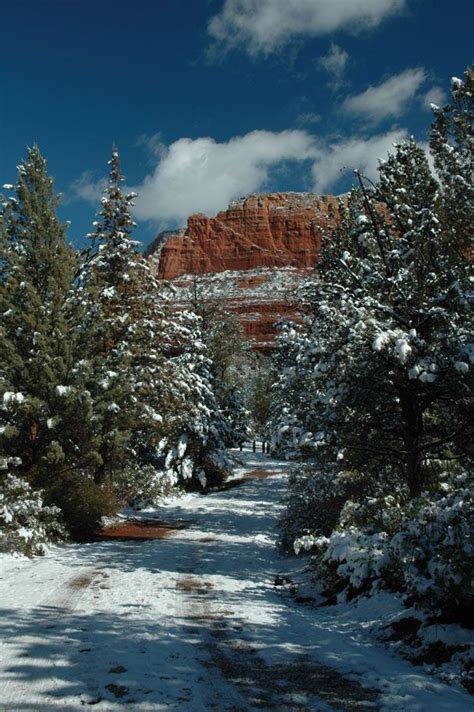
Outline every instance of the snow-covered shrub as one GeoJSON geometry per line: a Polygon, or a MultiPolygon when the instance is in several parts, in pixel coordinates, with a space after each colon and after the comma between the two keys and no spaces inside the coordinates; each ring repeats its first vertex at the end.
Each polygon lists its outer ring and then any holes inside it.
{"type": "Polygon", "coordinates": [[[38,490],[33,490],[25,480],[13,474],[8,473],[2,475],[0,486],[0,551],[21,553],[30,556],[45,553],[47,544],[65,537],[65,531],[60,518],[61,511],[56,507],[45,506],[43,502],[43,493],[38,490]]]}
{"type": "Polygon", "coordinates": [[[474,567],[474,489],[466,485],[449,493],[438,500],[424,503],[413,516],[408,515],[402,522],[399,531],[389,540],[392,559],[404,571],[404,589],[422,604],[461,616],[474,606],[474,585],[472,574],[474,567]]]}
{"type": "Polygon", "coordinates": [[[392,495],[366,496],[361,498],[359,493],[359,499],[348,499],[341,508],[338,521],[328,537],[313,540],[300,538],[295,541],[293,546],[297,555],[302,550],[311,551],[318,571],[328,591],[338,593],[345,589],[351,592],[366,590],[372,587],[401,587],[402,576],[397,563],[394,559],[389,545],[392,536],[398,532],[404,520],[405,510],[400,498],[392,495]]]}
{"type": "Polygon", "coordinates": [[[368,496],[357,499],[353,498],[345,502],[340,515],[338,524],[340,529],[356,528],[369,534],[376,532],[384,532],[390,536],[399,531],[402,522],[406,514],[407,501],[398,494],[380,494],[376,496],[368,496]]]}
{"type": "Polygon", "coordinates": [[[404,504],[395,497],[369,497],[359,503],[348,501],[342,509],[337,526],[329,536],[301,536],[293,542],[295,552],[310,551],[313,556],[313,564],[327,591],[331,593],[347,592],[351,594],[371,589],[384,588],[408,594],[412,601],[433,611],[437,610],[461,621],[466,611],[471,610],[474,603],[472,572],[474,565],[474,490],[465,482],[463,487],[446,484],[447,493],[435,499],[426,495],[404,504]]]}
{"type": "Polygon", "coordinates": [[[332,592],[339,593],[344,590],[349,593],[362,591],[367,589],[377,580],[384,579],[385,573],[390,567],[390,555],[387,546],[388,535],[384,532],[376,532],[369,534],[354,527],[350,527],[346,530],[336,531],[324,542],[317,542],[320,547],[318,570],[322,576],[327,589],[332,592]]]}
{"type": "Polygon", "coordinates": [[[299,465],[294,467],[290,476],[285,502],[286,506],[279,524],[280,530],[280,544],[283,549],[289,551],[294,550],[294,541],[306,536],[305,543],[299,547],[309,550],[309,537],[329,536],[338,522],[343,507],[348,499],[357,494],[361,495],[367,490],[368,482],[359,475],[332,467],[311,465],[299,465]]]}

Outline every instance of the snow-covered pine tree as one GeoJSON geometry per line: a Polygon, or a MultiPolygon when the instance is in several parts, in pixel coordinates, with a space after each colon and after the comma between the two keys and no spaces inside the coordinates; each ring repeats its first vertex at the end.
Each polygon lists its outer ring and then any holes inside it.
{"type": "Polygon", "coordinates": [[[97,444],[97,464],[93,473],[94,481],[103,488],[110,488],[121,502],[153,497],[161,486],[159,467],[162,457],[159,444],[172,430],[173,395],[170,386],[173,377],[173,368],[167,355],[172,337],[164,303],[156,280],[149,265],[138,250],[139,243],[132,239],[131,234],[134,224],[131,213],[134,193],[125,194],[120,186],[123,181],[118,152],[114,149],[110,163],[110,179],[101,202],[102,207],[91,234],[92,248],[85,253],[76,299],[83,309],[84,317],[80,328],[83,358],[79,366],[93,402],[92,424],[97,444]]]}
{"type": "MultiPolygon", "coordinates": [[[[462,171],[447,168],[434,178],[424,152],[413,140],[395,147],[395,152],[380,168],[380,183],[371,187],[359,176],[359,189],[352,192],[347,206],[341,203],[342,220],[336,234],[325,241],[319,268],[319,282],[309,288],[314,318],[299,341],[296,362],[311,384],[313,428],[303,435],[320,463],[339,471],[363,472],[365,477],[391,490],[399,484],[407,497],[417,497],[426,487],[436,487],[436,474],[443,468],[469,464],[473,457],[466,443],[472,442],[473,413],[471,288],[469,281],[471,265],[465,242],[469,229],[463,216],[472,214],[472,192],[458,189],[454,200],[452,186],[462,181],[462,171]]],[[[451,146],[447,132],[440,131],[440,113],[431,146],[438,165],[464,166],[472,159],[472,135],[465,131],[458,146],[451,146]]],[[[461,89],[462,82],[454,85],[463,98],[462,107],[454,103],[450,111],[453,125],[465,125],[472,114],[472,93],[461,89]]],[[[298,410],[287,415],[302,420],[298,410]]]]}
{"type": "Polygon", "coordinates": [[[53,180],[47,173],[45,160],[36,146],[28,150],[28,158],[18,166],[18,180],[15,186],[7,186],[15,194],[2,204],[0,307],[2,314],[0,345],[0,452],[5,461],[15,461],[17,474],[28,479],[34,487],[45,487],[47,503],[55,503],[52,491],[70,473],[83,466],[89,455],[89,439],[81,435],[90,410],[90,401],[74,378],[74,320],[69,301],[77,265],[75,253],[66,241],[66,226],[60,223],[56,213],[58,198],[54,193],[53,180]]]}
{"type": "Polygon", "coordinates": [[[451,103],[442,108],[432,105],[435,118],[430,135],[430,147],[443,196],[442,201],[444,211],[449,214],[448,224],[459,250],[464,254],[472,254],[474,211],[474,115],[474,65],[466,69],[464,80],[454,77],[451,83],[451,103]]]}
{"type": "MultiPolygon", "coordinates": [[[[274,453],[289,460],[311,460],[320,444],[317,434],[319,430],[318,423],[318,415],[316,407],[317,385],[312,373],[310,355],[315,353],[317,348],[312,318],[302,324],[288,323],[282,324],[275,352],[272,358],[275,380],[272,386],[268,428],[271,436],[271,448],[274,453]]],[[[302,284],[299,294],[302,310],[307,296],[302,284]]]]}
{"type": "Polygon", "coordinates": [[[213,388],[219,406],[224,416],[222,436],[227,447],[236,447],[250,438],[249,413],[245,403],[244,393],[245,365],[248,360],[248,350],[242,337],[242,327],[235,314],[226,307],[225,298],[221,295],[217,298],[196,276],[189,293],[189,301],[192,311],[199,317],[201,334],[209,357],[212,363],[211,369],[213,388]]]}
{"type": "Polygon", "coordinates": [[[178,404],[173,420],[174,440],[168,439],[165,469],[175,481],[190,489],[205,489],[220,484],[232,470],[232,463],[226,451],[226,438],[230,432],[229,422],[222,410],[216,395],[215,368],[203,336],[202,319],[192,311],[183,311],[175,314],[174,331],[175,356],[171,359],[174,370],[173,392],[174,402],[178,404]]]}

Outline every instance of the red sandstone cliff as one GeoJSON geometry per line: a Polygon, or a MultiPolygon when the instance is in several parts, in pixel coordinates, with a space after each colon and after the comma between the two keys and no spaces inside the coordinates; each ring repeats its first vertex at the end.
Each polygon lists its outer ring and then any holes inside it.
{"type": "Polygon", "coordinates": [[[338,200],[332,196],[318,196],[308,193],[277,193],[252,196],[231,203],[228,209],[211,218],[201,214],[193,215],[188,219],[187,228],[171,235],[166,234],[165,240],[160,236],[147,250],[148,256],[159,249],[158,276],[165,279],[173,279],[184,274],[199,274],[229,270],[247,270],[259,267],[274,267],[293,266],[299,268],[313,267],[317,260],[322,234],[334,226],[338,200]]]}
{"type": "Polygon", "coordinates": [[[274,324],[284,318],[298,318],[295,308],[290,306],[291,296],[300,280],[317,262],[322,236],[334,227],[338,216],[337,198],[330,196],[318,196],[308,193],[277,193],[251,196],[232,202],[228,209],[211,218],[201,214],[193,215],[188,219],[187,227],[174,233],[162,233],[149,247],[145,255],[154,256],[157,273],[160,278],[172,281],[176,291],[176,299],[185,307],[193,278],[185,275],[204,275],[200,278],[201,286],[211,294],[218,294],[225,299],[228,308],[237,314],[247,336],[257,348],[271,351],[276,332],[274,324]]]}

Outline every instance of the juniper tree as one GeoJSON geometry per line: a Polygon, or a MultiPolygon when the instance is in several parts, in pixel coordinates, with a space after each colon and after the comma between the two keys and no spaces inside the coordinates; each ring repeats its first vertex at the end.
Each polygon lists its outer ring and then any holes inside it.
{"type": "Polygon", "coordinates": [[[69,301],[77,265],[74,250],[67,244],[66,226],[60,223],[56,212],[59,200],[54,191],[53,179],[47,174],[46,163],[36,146],[28,150],[28,158],[18,166],[18,182],[10,188],[14,195],[3,204],[2,213],[0,301],[2,316],[0,346],[1,379],[0,384],[0,418],[2,422],[0,433],[0,450],[6,459],[16,458],[18,473],[30,480],[33,485],[46,487],[46,497],[67,472],[82,466],[89,456],[89,439],[81,434],[90,409],[88,397],[74,379],[74,318],[69,301]]]}

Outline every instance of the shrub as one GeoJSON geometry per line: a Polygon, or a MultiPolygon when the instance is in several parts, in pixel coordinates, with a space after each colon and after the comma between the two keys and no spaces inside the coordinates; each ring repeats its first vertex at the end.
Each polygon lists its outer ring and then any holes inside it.
{"type": "Polygon", "coordinates": [[[473,488],[468,485],[465,476],[463,486],[458,481],[445,484],[445,493],[438,494],[437,500],[424,495],[405,504],[396,497],[370,497],[359,503],[348,501],[342,509],[337,526],[328,537],[308,534],[294,540],[295,552],[312,551],[315,568],[328,593],[340,593],[344,590],[350,595],[376,588],[386,588],[407,594],[411,601],[454,620],[463,621],[467,611],[472,609],[474,602],[474,589],[472,578],[474,563],[474,525],[473,488]]]}
{"type": "Polygon", "coordinates": [[[12,474],[8,473],[2,476],[0,487],[0,551],[23,554],[30,557],[39,554],[44,554],[48,543],[65,538],[66,533],[61,520],[61,511],[56,507],[51,507],[44,504],[42,491],[32,489],[28,482],[12,474]]]}
{"type": "Polygon", "coordinates": [[[384,574],[390,563],[389,555],[386,546],[388,538],[386,532],[378,532],[369,534],[354,527],[350,527],[346,530],[334,532],[326,542],[326,546],[321,552],[319,568],[327,588],[332,592],[339,593],[344,590],[350,594],[367,590],[373,582],[384,578],[384,574]]]}
{"type": "Polygon", "coordinates": [[[474,585],[472,577],[474,566],[474,493],[472,487],[466,486],[449,493],[436,501],[424,503],[413,516],[409,514],[403,521],[399,531],[393,536],[390,542],[391,555],[396,563],[403,569],[405,590],[423,605],[450,613],[459,618],[474,606],[474,585]]]}
{"type": "Polygon", "coordinates": [[[99,485],[91,478],[82,474],[69,472],[49,488],[46,494],[48,500],[55,502],[60,508],[67,528],[72,538],[77,541],[90,541],[101,528],[101,519],[105,516],[110,516],[116,513],[119,506],[114,489],[106,485],[99,485]]]}
{"type": "Polygon", "coordinates": [[[310,465],[298,465],[293,468],[288,483],[288,489],[285,500],[286,507],[279,523],[280,533],[280,545],[283,550],[293,551],[295,540],[305,538],[305,545],[300,546],[308,551],[309,537],[329,536],[337,524],[342,510],[349,497],[364,493],[370,484],[356,473],[339,470],[329,467],[310,465]]]}

